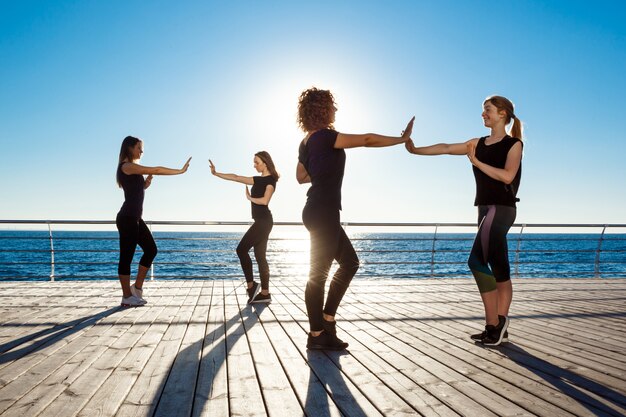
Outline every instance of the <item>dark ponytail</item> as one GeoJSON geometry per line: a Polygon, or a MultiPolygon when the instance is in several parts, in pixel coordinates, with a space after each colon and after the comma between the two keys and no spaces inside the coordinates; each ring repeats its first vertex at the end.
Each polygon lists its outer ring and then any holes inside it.
{"type": "Polygon", "coordinates": [[[121,182],[121,170],[120,165],[125,161],[133,161],[131,148],[133,148],[141,140],[137,138],[132,136],[127,136],[123,141],[121,147],[119,155],[118,168],[116,172],[116,179],[117,183],[120,188],[122,187],[121,182]]]}

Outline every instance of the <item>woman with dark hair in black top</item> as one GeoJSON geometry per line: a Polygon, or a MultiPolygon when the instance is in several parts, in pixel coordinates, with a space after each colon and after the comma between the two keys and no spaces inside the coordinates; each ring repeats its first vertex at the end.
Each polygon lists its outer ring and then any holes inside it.
{"type": "Polygon", "coordinates": [[[298,113],[298,123],[306,135],[300,144],[296,176],[299,183],[311,183],[307,196],[307,201],[302,214],[303,222],[310,234],[311,244],[310,272],[305,292],[305,300],[310,327],[306,348],[317,350],[343,350],[349,345],[336,337],[336,327],[335,316],[339,304],[359,266],[359,260],[351,243],[340,223],[341,197],[341,190],[346,158],[344,149],[359,147],[386,147],[403,143],[410,139],[414,117],[408,124],[401,137],[392,137],[375,134],[346,134],[335,131],[333,127],[336,109],[334,99],[330,91],[313,88],[303,91],[299,98],[298,113]],[[325,285],[333,259],[339,263],[339,267],[334,276],[324,303],[325,285]]]}
{"type": "Polygon", "coordinates": [[[246,197],[251,203],[251,211],[254,222],[242,238],[236,249],[247,284],[248,303],[270,303],[269,282],[270,274],[269,267],[266,257],[266,253],[269,235],[273,227],[273,217],[268,205],[275,191],[279,175],[268,152],[262,151],[255,154],[254,159],[254,168],[262,176],[247,177],[231,174],[218,173],[210,159],[209,161],[212,174],[223,179],[246,184],[246,197]],[[253,279],[253,267],[249,252],[253,248],[259,271],[262,292],[258,293],[260,285],[253,279]],[[247,185],[252,185],[250,192],[247,185]]]}
{"type": "Polygon", "coordinates": [[[128,135],[122,142],[116,176],[118,186],[124,190],[125,200],[116,218],[116,224],[120,238],[120,255],[118,267],[118,274],[123,293],[121,306],[139,306],[147,303],[143,296],[143,283],[147,273],[157,253],[157,248],[151,233],[142,219],[144,192],[150,185],[154,175],[177,175],[187,172],[191,156],[181,169],[175,169],[163,167],[150,167],[142,166],[136,163],[140,158],[143,152],[143,142],[139,139],[128,135]],[[142,248],[143,254],[140,260],[135,283],[131,287],[130,282],[131,265],[137,244],[142,248]],[[143,175],[149,175],[144,180],[143,175]]]}
{"type": "Polygon", "coordinates": [[[478,231],[467,263],[477,283],[485,311],[486,324],[484,332],[472,335],[471,339],[492,347],[508,340],[509,311],[513,294],[508,256],[508,249],[506,236],[516,217],[517,191],[521,180],[522,138],[522,122],[515,116],[513,103],[503,96],[491,96],[484,101],[482,117],[484,125],[492,130],[489,136],[473,139],[463,143],[449,144],[439,144],[416,148],[411,140],[407,142],[406,147],[409,152],[420,155],[467,155],[473,166],[473,171],[476,183],[476,195],[475,204],[478,208],[478,231]],[[512,121],[511,135],[506,133],[506,126],[512,121]]]}

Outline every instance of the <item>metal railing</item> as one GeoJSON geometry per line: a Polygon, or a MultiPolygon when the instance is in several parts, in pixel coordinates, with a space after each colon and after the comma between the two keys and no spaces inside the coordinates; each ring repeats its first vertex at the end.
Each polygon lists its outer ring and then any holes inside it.
{"type": "MultiPolygon", "coordinates": [[[[50,220],[0,220],[0,280],[117,279],[118,237],[114,221],[50,220]],[[104,226],[107,231],[87,231],[83,229],[104,226]],[[81,231],[61,230],[79,226],[81,231]],[[17,230],[26,227],[41,230],[17,230]]],[[[466,259],[473,242],[476,225],[472,223],[367,223],[343,222],[362,262],[357,277],[470,277],[466,259]]],[[[514,224],[508,236],[512,275],[516,277],[578,277],[619,278],[626,277],[626,224],[514,224]],[[553,233],[556,229],[568,233],[553,233]]],[[[216,221],[145,221],[154,233],[159,249],[159,254],[150,272],[150,279],[192,279],[241,278],[241,271],[234,250],[242,233],[217,231],[205,232],[206,228],[219,230],[247,226],[252,222],[216,221]]],[[[273,277],[297,274],[305,277],[308,272],[308,235],[300,222],[276,222],[268,248],[268,258],[273,277]],[[281,229],[291,229],[291,234],[281,234],[281,229]]],[[[138,248],[135,263],[142,253],[138,248]]]]}

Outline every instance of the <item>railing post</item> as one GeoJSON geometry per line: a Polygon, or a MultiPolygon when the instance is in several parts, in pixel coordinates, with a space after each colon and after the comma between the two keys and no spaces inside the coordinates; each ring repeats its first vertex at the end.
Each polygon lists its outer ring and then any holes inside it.
{"type": "Polygon", "coordinates": [[[600,260],[601,250],[603,239],[607,226],[608,225],[604,225],[601,234],[599,238],[598,245],[596,252],[595,263],[594,268],[595,278],[600,278],[600,260]]]}
{"type": "Polygon", "coordinates": [[[55,276],[54,267],[55,263],[54,256],[54,250],[53,237],[51,229],[51,225],[50,222],[47,222],[48,227],[49,231],[50,248],[51,256],[51,260],[50,281],[54,283],[54,274],[55,276]]]}
{"type": "Polygon", "coordinates": [[[522,224],[521,227],[519,234],[518,239],[516,250],[515,261],[515,277],[519,279],[519,257],[521,242],[522,235],[525,225],[526,224],[522,224]]]}
{"type": "Polygon", "coordinates": [[[439,224],[435,224],[435,229],[433,237],[432,247],[431,250],[431,278],[434,278],[434,265],[435,265],[434,261],[436,245],[437,236],[438,228],[439,224]]]}

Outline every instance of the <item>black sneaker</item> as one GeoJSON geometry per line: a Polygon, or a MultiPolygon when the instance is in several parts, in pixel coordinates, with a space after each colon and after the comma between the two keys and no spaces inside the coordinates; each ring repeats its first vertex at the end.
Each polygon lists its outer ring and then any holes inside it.
{"type": "MultiPolygon", "coordinates": [[[[502,339],[502,342],[508,342],[508,331],[505,329],[508,328],[508,318],[504,316],[499,315],[498,317],[499,321],[498,327],[500,328],[504,327],[506,322],[506,325],[502,339]]],[[[483,331],[483,332],[471,335],[470,337],[472,340],[482,342],[482,340],[486,338],[487,334],[487,332],[486,327],[483,331]]]]}
{"type": "Polygon", "coordinates": [[[470,338],[475,341],[481,341],[487,336],[487,332],[488,331],[484,330],[480,333],[470,335],[470,338]]]}
{"type": "Polygon", "coordinates": [[[263,295],[265,294],[259,293],[248,303],[252,304],[257,303],[263,303],[267,304],[271,303],[272,299],[271,298],[271,294],[263,295]]]}
{"type": "Polygon", "coordinates": [[[501,344],[506,334],[508,342],[508,337],[507,330],[509,321],[507,317],[503,316],[498,316],[499,320],[499,324],[496,326],[486,326],[487,335],[482,339],[481,343],[487,346],[497,346],[501,344]]]}
{"type": "Polygon", "coordinates": [[[348,343],[342,341],[335,336],[324,331],[317,336],[312,336],[309,332],[306,348],[312,350],[325,350],[338,351],[346,349],[348,347],[348,343]]]}
{"type": "Polygon", "coordinates": [[[260,288],[260,287],[259,283],[253,281],[252,286],[249,288],[247,288],[248,300],[249,305],[253,299],[257,294],[260,288]]]}
{"type": "MultiPolygon", "coordinates": [[[[483,332],[471,335],[470,338],[475,341],[478,342],[482,342],[482,340],[487,336],[487,332],[485,329],[483,332]]],[[[502,343],[509,342],[508,335],[508,331],[505,331],[502,339],[502,343]]]]}

